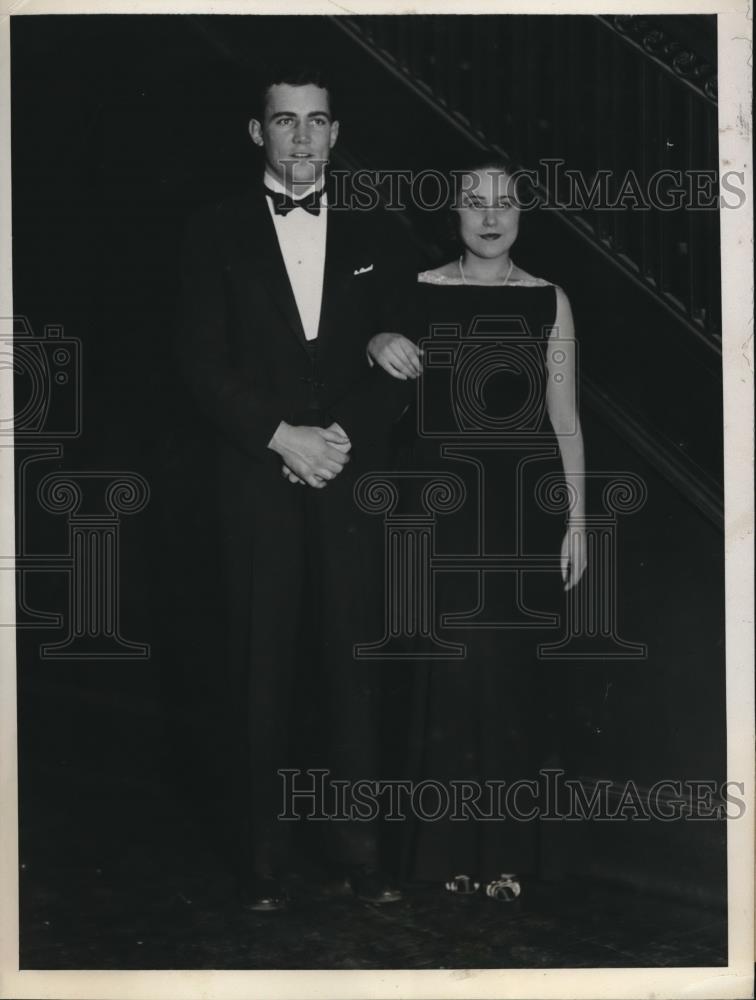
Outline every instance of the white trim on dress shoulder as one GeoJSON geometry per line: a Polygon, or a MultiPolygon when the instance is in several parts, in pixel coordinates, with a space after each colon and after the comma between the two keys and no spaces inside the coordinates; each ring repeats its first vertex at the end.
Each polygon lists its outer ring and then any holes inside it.
{"type": "Polygon", "coordinates": [[[417,273],[417,283],[425,283],[438,285],[451,286],[475,285],[481,287],[546,287],[552,285],[553,283],[541,278],[514,279],[509,281],[506,286],[499,286],[469,279],[465,283],[458,277],[451,277],[443,274],[436,270],[430,270],[417,273]]]}

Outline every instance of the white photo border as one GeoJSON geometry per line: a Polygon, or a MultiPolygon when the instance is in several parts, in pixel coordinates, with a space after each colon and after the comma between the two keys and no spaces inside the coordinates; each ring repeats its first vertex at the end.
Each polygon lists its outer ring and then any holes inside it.
{"type": "MultiPolygon", "coordinates": [[[[91,13],[149,14],[153,13],[266,14],[538,13],[718,14],[720,167],[743,172],[746,197],[741,207],[721,212],[725,460],[725,508],[728,778],[746,783],[745,815],[728,823],[729,966],[635,969],[296,971],[20,971],[18,967],[18,868],[15,635],[12,627],[0,630],[0,786],[3,795],[0,816],[0,998],[71,998],[75,1000],[183,998],[247,998],[251,996],[321,998],[515,998],[596,998],[679,997],[736,998],[753,996],[754,902],[753,409],[753,255],[751,106],[752,84],[752,12],[748,0],[647,0],[636,3],[540,0],[421,0],[413,3],[394,0],[352,0],[347,4],[320,0],[227,2],[223,0],[121,0],[3,0],[0,24],[0,317],[12,317],[10,117],[10,16],[91,13]]],[[[0,446],[0,544],[3,552],[14,552],[13,448],[0,446]]],[[[6,623],[15,619],[14,573],[0,573],[0,614],[6,623]]],[[[0,421],[13,419],[12,369],[0,368],[0,421]]]]}

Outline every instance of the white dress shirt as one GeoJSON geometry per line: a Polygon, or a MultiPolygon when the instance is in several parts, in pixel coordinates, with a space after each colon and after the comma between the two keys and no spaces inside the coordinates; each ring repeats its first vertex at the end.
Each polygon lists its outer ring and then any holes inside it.
{"type": "MultiPolygon", "coordinates": [[[[315,216],[302,209],[295,209],[284,215],[275,213],[271,199],[266,198],[306,338],[310,340],[317,338],[322,301],[326,244],[327,218],[327,197],[324,191],[321,197],[321,212],[315,216]]],[[[266,171],[264,181],[266,186],[277,192],[291,195],[279,181],[266,171]]],[[[294,200],[305,197],[321,185],[323,181],[309,188],[294,200]]]]}

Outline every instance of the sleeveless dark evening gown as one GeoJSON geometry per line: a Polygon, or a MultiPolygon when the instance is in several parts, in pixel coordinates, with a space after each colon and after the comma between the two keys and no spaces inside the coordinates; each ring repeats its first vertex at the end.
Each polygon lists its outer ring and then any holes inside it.
{"type": "MultiPolygon", "coordinates": [[[[537,780],[544,753],[544,697],[536,644],[558,638],[546,616],[559,610],[562,584],[557,567],[523,574],[483,569],[486,556],[519,554],[558,558],[565,516],[541,509],[535,487],[541,476],[562,477],[557,445],[545,410],[546,368],[545,344],[556,315],[556,287],[539,279],[496,286],[468,284],[427,273],[420,275],[407,311],[405,334],[424,346],[423,375],[417,383],[417,400],[404,417],[399,469],[419,475],[415,503],[426,474],[453,473],[464,485],[464,500],[456,512],[436,515],[435,554],[449,558],[435,575],[435,629],[443,642],[463,644],[467,653],[460,659],[428,658],[406,664],[412,683],[409,760],[414,782],[436,782],[450,790],[452,782],[503,783],[537,780]],[[467,616],[467,620],[441,624],[446,615],[467,616]]],[[[405,852],[406,874],[414,881],[444,882],[460,874],[471,874],[484,883],[505,872],[528,876],[537,870],[538,820],[519,821],[511,816],[502,792],[484,793],[475,808],[459,811],[452,820],[453,796],[447,812],[438,819],[413,819],[405,852]]],[[[443,808],[438,789],[428,788],[422,806],[429,815],[443,808]]],[[[516,800],[524,813],[534,806],[535,795],[525,787],[516,800]]]]}

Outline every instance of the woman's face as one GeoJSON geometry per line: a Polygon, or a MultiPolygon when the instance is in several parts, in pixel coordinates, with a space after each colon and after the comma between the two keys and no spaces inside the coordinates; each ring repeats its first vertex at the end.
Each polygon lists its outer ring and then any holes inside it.
{"type": "Polygon", "coordinates": [[[505,171],[493,167],[460,175],[460,192],[455,209],[458,219],[460,237],[464,245],[471,253],[483,258],[492,259],[507,253],[517,238],[520,212],[515,201],[514,181],[505,171]]]}

